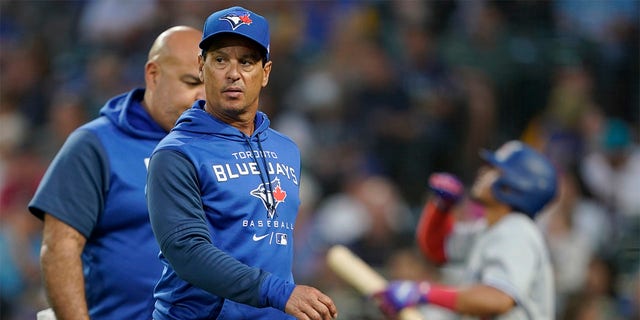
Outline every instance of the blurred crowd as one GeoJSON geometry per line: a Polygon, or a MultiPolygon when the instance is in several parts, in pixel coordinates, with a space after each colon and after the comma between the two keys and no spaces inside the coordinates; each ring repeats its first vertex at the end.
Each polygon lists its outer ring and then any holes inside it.
{"type": "MultiPolygon", "coordinates": [[[[383,319],[373,305],[339,280],[325,266],[324,253],[331,244],[345,244],[389,278],[442,280],[445,270],[437,269],[415,251],[414,229],[427,195],[427,176],[436,171],[452,172],[469,186],[480,163],[478,150],[495,147],[508,140],[521,139],[549,155],[561,174],[561,189],[555,202],[540,215],[538,221],[548,241],[556,273],[558,319],[639,319],[640,285],[639,1],[635,0],[480,1],[356,0],[289,1],[41,0],[0,0],[0,320],[34,319],[36,311],[46,307],[39,271],[40,221],[29,214],[26,207],[46,167],[71,131],[95,116],[107,98],[143,84],[143,69],[152,40],[168,26],[182,24],[199,28],[211,12],[230,5],[243,5],[265,16],[271,23],[273,72],[261,99],[261,107],[269,116],[275,128],[292,137],[300,146],[303,158],[302,207],[295,229],[295,275],[299,283],[313,284],[329,293],[338,304],[342,319],[383,319]]],[[[482,213],[467,200],[462,206],[473,216],[482,213]]]]}

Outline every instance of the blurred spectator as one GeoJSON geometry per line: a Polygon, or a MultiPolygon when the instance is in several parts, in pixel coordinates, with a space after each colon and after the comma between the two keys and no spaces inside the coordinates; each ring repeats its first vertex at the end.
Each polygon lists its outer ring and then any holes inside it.
{"type": "Polygon", "coordinates": [[[574,292],[567,300],[566,307],[559,316],[559,320],[621,320],[626,318],[619,300],[615,292],[615,272],[610,262],[594,255],[588,266],[585,284],[580,290],[574,292]]]}
{"type": "Polygon", "coordinates": [[[600,129],[603,116],[601,109],[595,100],[593,74],[579,61],[567,60],[556,66],[551,77],[551,86],[544,109],[534,117],[530,119],[527,127],[522,134],[524,140],[542,150],[563,170],[571,170],[579,165],[580,161],[593,146],[595,137],[600,129]]]}
{"type": "Polygon", "coordinates": [[[390,180],[381,176],[371,176],[355,180],[345,185],[343,192],[331,196],[319,204],[316,221],[319,235],[326,245],[343,244],[351,247],[354,252],[377,268],[384,265],[387,257],[396,249],[412,241],[413,233],[414,218],[402,197],[398,192],[397,186],[390,180]]]}
{"type": "Polygon", "coordinates": [[[583,48],[594,71],[599,100],[612,117],[626,117],[635,122],[639,122],[640,96],[638,88],[640,84],[638,70],[640,57],[638,53],[639,44],[638,40],[640,21],[640,2],[633,0],[592,1],[568,0],[560,0],[552,3],[554,10],[558,34],[579,45],[583,48]]]}
{"type": "Polygon", "coordinates": [[[628,123],[618,118],[610,118],[604,124],[600,133],[597,148],[589,152],[582,160],[581,176],[590,193],[594,195],[607,209],[613,225],[613,233],[610,240],[611,246],[608,253],[615,257],[615,267],[617,271],[627,275],[632,275],[640,269],[640,255],[638,251],[640,240],[640,198],[637,193],[640,188],[640,148],[634,136],[628,123]]]}
{"type": "Polygon", "coordinates": [[[88,98],[87,105],[89,106],[87,111],[91,119],[97,117],[103,102],[122,92],[126,92],[130,87],[135,86],[135,82],[131,82],[125,81],[124,74],[127,67],[123,58],[117,52],[106,50],[94,53],[88,56],[87,66],[84,73],[79,80],[82,82],[76,90],[82,92],[88,98]]]}
{"type": "Polygon", "coordinates": [[[10,45],[0,45],[1,54],[0,55],[0,63],[2,66],[2,72],[0,75],[0,88],[3,97],[13,102],[28,123],[36,125],[42,125],[45,121],[44,116],[47,114],[42,112],[42,107],[47,99],[49,84],[42,75],[47,73],[48,60],[42,56],[47,49],[43,43],[34,43],[24,42],[16,46],[10,45]]]}
{"type": "MultiPolygon", "coordinates": [[[[401,19],[397,28],[400,35],[398,46],[400,73],[399,78],[409,98],[409,111],[401,126],[413,128],[406,137],[406,156],[402,157],[397,172],[392,174],[411,207],[419,207],[422,202],[428,176],[435,171],[459,172],[460,168],[449,160],[461,157],[456,147],[465,141],[465,133],[473,130],[465,128],[469,118],[464,114],[460,101],[460,88],[456,86],[451,69],[445,63],[437,49],[437,39],[421,16],[421,10],[417,10],[405,19],[401,19]],[[415,20],[417,22],[405,22],[415,20]]],[[[475,132],[486,132],[489,130],[476,130],[475,132]]],[[[409,5],[409,9],[416,9],[409,5]]]]}
{"type": "Polygon", "coordinates": [[[0,90],[0,181],[2,181],[6,171],[6,160],[13,152],[26,143],[29,128],[27,120],[19,108],[16,99],[10,96],[4,95],[4,92],[0,90]]]}
{"type": "Polygon", "coordinates": [[[402,85],[397,68],[392,62],[392,58],[386,50],[377,41],[361,41],[360,45],[353,49],[360,59],[353,65],[359,72],[358,84],[350,94],[351,98],[347,103],[349,107],[346,113],[345,123],[353,123],[360,122],[359,126],[351,128],[352,132],[363,146],[367,156],[374,165],[374,172],[388,176],[397,183],[403,183],[402,169],[408,160],[410,144],[416,136],[419,126],[412,125],[412,110],[408,93],[402,85]]]}
{"type": "Polygon", "coordinates": [[[640,217],[640,199],[637,195],[637,190],[640,190],[640,150],[629,125],[624,120],[617,118],[612,118],[605,122],[599,137],[599,145],[584,158],[583,177],[589,190],[612,210],[627,218],[640,217]]]}
{"type": "MultiPolygon", "coordinates": [[[[507,99],[511,92],[512,86],[515,82],[516,68],[515,62],[509,48],[510,35],[502,14],[497,7],[486,1],[460,1],[449,27],[441,37],[441,49],[446,62],[457,70],[476,70],[472,73],[482,75],[484,85],[490,87],[495,99],[495,109],[482,110],[483,114],[501,125],[497,126],[489,126],[490,132],[478,131],[489,136],[510,137],[517,136],[522,120],[527,118],[522,104],[513,103],[507,99]]],[[[507,137],[500,140],[507,141],[507,137]]]]}
{"type": "Polygon", "coordinates": [[[47,124],[43,126],[33,133],[38,153],[44,160],[48,161],[52,160],[55,155],[72,131],[89,120],[86,105],[81,96],[74,93],[67,92],[60,88],[52,97],[48,111],[49,113],[47,117],[49,120],[47,124]]]}
{"type": "Polygon", "coordinates": [[[599,203],[584,197],[576,173],[572,171],[565,171],[560,173],[559,190],[557,198],[540,216],[537,221],[540,226],[547,241],[554,269],[555,287],[557,295],[556,306],[558,313],[562,313],[569,297],[582,290],[587,282],[587,276],[592,257],[604,252],[611,236],[611,224],[607,212],[599,203]]]}
{"type": "Polygon", "coordinates": [[[31,146],[24,142],[2,158],[3,166],[3,177],[0,181],[0,319],[32,319],[36,311],[44,308],[47,304],[42,289],[39,262],[39,247],[41,240],[40,231],[42,224],[29,216],[26,206],[36,189],[45,168],[43,164],[37,156],[31,146]]]}
{"type": "Polygon", "coordinates": [[[99,1],[89,1],[84,6],[79,21],[80,36],[83,40],[94,43],[101,43],[107,46],[120,46],[128,41],[138,33],[152,25],[155,14],[158,0],[140,0],[129,2],[124,2],[117,0],[101,0],[99,1]]]}
{"type": "Polygon", "coordinates": [[[314,216],[317,203],[320,199],[321,193],[320,186],[313,175],[303,172],[301,176],[300,195],[301,203],[296,221],[294,232],[294,255],[293,274],[295,279],[300,283],[313,283],[313,285],[317,285],[315,277],[318,275],[324,264],[324,253],[326,248],[319,237],[314,227],[315,223],[314,216]]]}

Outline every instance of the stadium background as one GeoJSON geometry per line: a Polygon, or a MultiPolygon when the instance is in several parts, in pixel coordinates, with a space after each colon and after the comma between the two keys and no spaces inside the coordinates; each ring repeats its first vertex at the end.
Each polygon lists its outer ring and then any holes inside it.
{"type": "MultiPolygon", "coordinates": [[[[444,273],[417,256],[413,243],[413,230],[425,198],[427,175],[438,170],[456,173],[468,187],[480,162],[476,154],[480,147],[492,148],[517,137],[550,155],[562,173],[562,191],[558,200],[539,219],[551,248],[557,275],[558,319],[638,319],[640,235],[639,75],[639,2],[634,0],[486,1],[170,1],[150,0],[40,1],[0,0],[0,298],[0,319],[35,319],[35,311],[45,307],[38,261],[41,223],[25,209],[44,170],[69,133],[82,123],[94,117],[107,98],[143,84],[143,67],[148,49],[156,35],[169,25],[186,24],[200,29],[207,14],[226,6],[243,4],[271,20],[273,73],[260,103],[276,128],[295,139],[303,152],[303,205],[296,228],[296,275],[298,282],[314,284],[328,292],[337,301],[343,319],[381,319],[371,305],[337,280],[324,266],[323,253],[330,244],[345,243],[388,277],[443,279],[444,273]]],[[[472,203],[464,203],[469,220],[479,214],[472,203]]]]}

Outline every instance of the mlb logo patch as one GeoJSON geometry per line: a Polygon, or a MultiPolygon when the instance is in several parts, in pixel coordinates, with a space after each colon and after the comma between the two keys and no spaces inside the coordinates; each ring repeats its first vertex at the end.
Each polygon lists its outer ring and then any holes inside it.
{"type": "Polygon", "coordinates": [[[283,233],[276,233],[276,243],[280,245],[288,245],[287,234],[283,233]]]}

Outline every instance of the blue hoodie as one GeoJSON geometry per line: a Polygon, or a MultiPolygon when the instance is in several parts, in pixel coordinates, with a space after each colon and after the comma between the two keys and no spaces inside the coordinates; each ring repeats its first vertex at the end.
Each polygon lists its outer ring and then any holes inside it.
{"type": "Polygon", "coordinates": [[[263,112],[257,112],[254,133],[248,136],[204,111],[204,101],[200,100],[180,117],[176,126],[154,151],[149,168],[147,198],[152,227],[161,249],[160,257],[165,265],[165,270],[155,289],[156,304],[153,316],[154,320],[185,319],[293,319],[283,312],[287,301],[295,286],[292,274],[293,246],[293,229],[300,202],[299,190],[300,152],[292,140],[269,128],[269,120],[263,112]]]}
{"type": "Polygon", "coordinates": [[[167,133],[152,120],[141,104],[145,89],[136,89],[109,100],[100,111],[100,117],[78,128],[71,134],[50,165],[29,205],[30,212],[41,219],[46,212],[79,231],[87,239],[82,255],[86,297],[91,320],[109,319],[149,319],[153,309],[152,288],[162,272],[162,266],[157,257],[159,250],[150,226],[144,191],[146,182],[146,165],[153,149],[167,133]]]}

